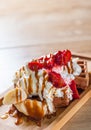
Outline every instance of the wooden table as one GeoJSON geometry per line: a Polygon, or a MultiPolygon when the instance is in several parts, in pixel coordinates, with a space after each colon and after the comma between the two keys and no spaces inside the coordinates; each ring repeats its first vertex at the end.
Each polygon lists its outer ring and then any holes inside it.
{"type": "MultiPolygon", "coordinates": [[[[76,52],[77,52],[84,55],[91,56],[91,1],[89,0],[68,0],[49,0],[51,1],[43,0],[26,0],[14,1],[14,2],[10,0],[6,1],[7,0],[1,0],[0,3],[0,93],[1,93],[12,85],[12,77],[15,71],[26,62],[33,58],[50,53],[52,53],[60,49],[71,49],[71,51],[76,52]]],[[[82,130],[91,129],[91,100],[89,100],[79,111],[62,129],[63,130],[78,130],[76,129],[82,130]]]]}

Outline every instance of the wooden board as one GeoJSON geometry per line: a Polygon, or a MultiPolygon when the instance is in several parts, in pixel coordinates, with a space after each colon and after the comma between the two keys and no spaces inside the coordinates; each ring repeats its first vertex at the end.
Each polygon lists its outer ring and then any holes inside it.
{"type": "MultiPolygon", "coordinates": [[[[75,100],[72,102],[71,102],[69,106],[65,108],[59,108],[57,112],[57,115],[56,116],[51,118],[52,119],[44,119],[42,122],[42,126],[40,127],[36,126],[36,124],[35,123],[31,121],[29,122],[25,122],[21,125],[17,126],[14,124],[15,120],[14,118],[10,117],[8,119],[4,120],[0,119],[0,128],[3,130],[13,129],[14,130],[24,130],[22,129],[27,130],[58,130],[64,126],[67,121],[69,121],[69,120],[88,100],[89,99],[91,98],[91,84],[90,86],[89,84],[88,89],[81,93],[80,98],[81,99],[75,100]]],[[[9,106],[1,106],[0,109],[0,115],[4,114],[8,109],[9,106]]],[[[4,95],[5,92],[0,95],[0,96],[4,95]]],[[[88,61],[89,65],[89,67],[91,63],[89,62],[88,61]]],[[[89,70],[91,70],[90,68],[89,70]]]]}

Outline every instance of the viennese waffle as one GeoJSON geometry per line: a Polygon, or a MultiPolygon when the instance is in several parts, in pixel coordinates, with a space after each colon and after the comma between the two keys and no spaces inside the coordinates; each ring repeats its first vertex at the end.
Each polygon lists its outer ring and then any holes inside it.
{"type": "Polygon", "coordinates": [[[76,84],[78,89],[79,88],[83,89],[83,90],[87,88],[89,83],[89,77],[87,65],[87,61],[83,60],[78,60],[78,62],[77,62],[81,68],[82,70],[81,74],[75,78],[76,84]]]}

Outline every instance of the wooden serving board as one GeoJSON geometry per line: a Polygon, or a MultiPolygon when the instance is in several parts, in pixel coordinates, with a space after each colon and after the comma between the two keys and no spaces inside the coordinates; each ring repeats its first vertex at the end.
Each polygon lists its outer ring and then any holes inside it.
{"type": "MultiPolygon", "coordinates": [[[[80,99],[75,100],[71,102],[69,106],[65,108],[59,108],[57,112],[57,115],[56,116],[51,118],[52,119],[47,119],[45,118],[42,122],[42,123],[41,127],[36,126],[36,124],[35,123],[31,121],[29,122],[25,122],[22,124],[18,126],[17,126],[14,124],[15,120],[16,119],[12,117],[8,117],[10,118],[4,120],[0,119],[0,129],[3,130],[11,130],[9,129],[18,130],[24,130],[22,129],[27,130],[58,130],[64,126],[67,121],[69,121],[69,120],[88,100],[89,99],[91,98],[91,85],[89,85],[87,89],[80,94],[80,99]]],[[[1,106],[0,109],[0,115],[2,115],[8,110],[9,106],[1,106]]],[[[91,69],[91,61],[88,62],[88,68],[90,72],[91,69]]],[[[1,94],[0,97],[5,94],[5,92],[1,94]]]]}

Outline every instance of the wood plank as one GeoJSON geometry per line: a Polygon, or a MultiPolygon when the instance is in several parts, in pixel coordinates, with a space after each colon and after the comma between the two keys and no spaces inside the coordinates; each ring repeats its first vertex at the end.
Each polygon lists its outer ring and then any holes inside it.
{"type": "Polygon", "coordinates": [[[83,130],[87,130],[85,129],[91,130],[91,113],[90,115],[91,111],[90,113],[91,109],[91,97],[79,110],[64,126],[59,130],[78,130],[76,129],[83,130]]]}

